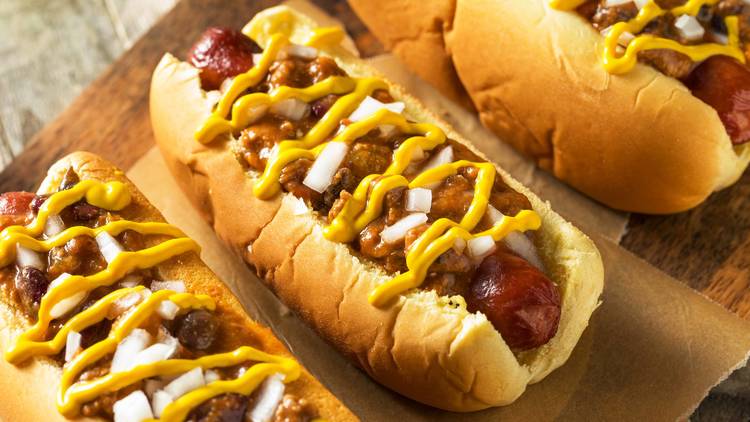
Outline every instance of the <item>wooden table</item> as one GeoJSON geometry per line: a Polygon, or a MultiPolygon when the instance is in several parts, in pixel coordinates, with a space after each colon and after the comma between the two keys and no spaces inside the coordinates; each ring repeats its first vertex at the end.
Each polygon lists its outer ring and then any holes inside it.
{"type": "MultiPolygon", "coordinates": [[[[165,50],[182,54],[207,25],[242,26],[253,12],[277,2],[271,0],[234,2],[232,8],[216,7],[222,0],[183,0],[152,27],[157,18],[170,9],[175,0],[60,0],[53,2],[42,0],[4,0],[0,5],[0,50],[13,56],[0,71],[0,170],[0,191],[32,188],[51,162],[67,152],[83,149],[102,154],[124,168],[129,168],[153,143],[147,108],[147,89],[152,69],[165,50]],[[133,43],[150,26],[145,37],[133,43]],[[127,53],[115,61],[116,57],[128,49],[127,53]],[[102,71],[101,76],[83,90],[102,71]]],[[[711,197],[705,204],[687,213],[664,217],[633,215],[621,244],[653,265],[710,297],[741,316],[750,319],[750,174],[746,174],[736,185],[711,197]]],[[[726,394],[721,391],[750,391],[750,377],[739,374],[706,399],[693,416],[693,420],[750,420],[750,399],[726,394]]],[[[345,23],[363,55],[369,57],[383,52],[382,47],[360,22],[343,0],[318,0],[318,4],[345,23]]]]}

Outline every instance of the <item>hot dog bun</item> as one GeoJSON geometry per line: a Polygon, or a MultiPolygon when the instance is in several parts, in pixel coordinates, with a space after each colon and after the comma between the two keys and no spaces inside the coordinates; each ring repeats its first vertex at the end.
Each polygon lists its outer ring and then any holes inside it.
{"type": "MultiPolygon", "coordinates": [[[[247,174],[223,139],[204,145],[194,140],[194,130],[211,112],[214,96],[201,90],[198,70],[167,53],[156,68],[151,84],[150,111],[156,140],[178,182],[219,235],[261,275],[280,298],[324,337],[375,379],[402,394],[432,406],[455,411],[472,411],[513,402],[530,383],[537,382],[566,361],[598,303],[602,288],[603,270],[599,253],[589,239],[501,169],[499,174],[515,189],[527,195],[544,222],[537,239],[550,276],[561,287],[562,315],[557,335],[546,345],[516,357],[484,315],[468,313],[462,300],[440,298],[433,292],[410,292],[385,308],[371,306],[366,299],[375,286],[389,278],[384,271],[353,256],[348,246],[326,240],[322,234],[322,223],[312,212],[299,213],[298,201],[289,193],[280,194],[269,200],[260,200],[251,193],[257,174],[247,174]]],[[[286,7],[274,7],[257,14],[249,24],[262,48],[267,41],[266,23],[280,13],[291,16],[292,42],[302,42],[316,23],[286,7]]],[[[479,152],[397,86],[391,84],[391,95],[406,103],[406,115],[413,120],[437,123],[452,138],[479,152]]],[[[377,72],[339,47],[322,50],[352,76],[377,76],[377,72]]]]}
{"type": "Polygon", "coordinates": [[[548,0],[515,1],[509,0],[436,0],[439,6],[428,8],[410,0],[389,0],[382,2],[350,0],[352,7],[373,32],[416,73],[455,99],[455,89],[444,89],[458,78],[471,98],[484,125],[559,178],[594,198],[614,208],[642,213],[671,213],[686,210],[700,203],[711,193],[735,182],[750,162],[750,148],[746,144],[734,148],[715,110],[697,98],[678,80],[668,77],[651,67],[641,64],[625,75],[611,75],[600,65],[604,38],[588,22],[574,13],[550,9],[548,0]],[[416,35],[418,28],[429,32],[430,36],[416,35]]]}
{"type": "MultiPolygon", "coordinates": [[[[235,296],[208,268],[196,253],[187,253],[156,267],[165,280],[184,280],[188,292],[208,294],[216,300],[216,313],[221,325],[221,330],[229,330],[233,335],[231,342],[253,346],[270,353],[290,356],[289,352],[270,330],[250,319],[235,296]]],[[[34,420],[67,420],[56,409],[57,392],[62,369],[49,359],[36,358],[20,366],[14,366],[0,358],[0,386],[6,393],[14,393],[0,402],[0,419],[11,421],[34,420]]],[[[67,169],[72,167],[82,180],[119,181],[128,185],[132,196],[132,203],[121,212],[126,218],[138,221],[163,222],[164,218],[125,176],[123,172],[110,163],[91,153],[75,152],[56,162],[50,169],[38,192],[45,193],[55,191],[67,169]]],[[[307,371],[303,369],[299,379],[287,385],[288,392],[306,398],[314,404],[321,415],[330,420],[351,421],[358,419],[307,371]]],[[[0,302],[0,350],[6,351],[18,335],[28,327],[27,319],[16,309],[8,297],[3,296],[0,302]]]]}

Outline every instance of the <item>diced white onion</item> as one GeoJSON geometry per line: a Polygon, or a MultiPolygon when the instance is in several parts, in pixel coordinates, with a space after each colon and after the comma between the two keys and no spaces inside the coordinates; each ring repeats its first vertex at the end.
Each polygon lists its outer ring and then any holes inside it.
{"type": "Polygon", "coordinates": [[[466,240],[460,237],[457,237],[454,242],[453,248],[456,253],[461,254],[463,253],[465,249],[467,244],[466,240]]]}
{"type": "Polygon", "coordinates": [[[386,226],[380,234],[382,240],[387,243],[394,243],[404,238],[407,232],[413,228],[417,227],[427,222],[428,218],[425,213],[415,213],[406,216],[390,226],[386,226]]]}
{"type": "Polygon", "coordinates": [[[22,268],[27,267],[32,267],[44,272],[46,266],[40,254],[19,244],[16,244],[16,248],[17,252],[16,259],[18,267],[22,268]]]}
{"type": "Polygon", "coordinates": [[[253,123],[257,121],[261,118],[268,112],[269,108],[266,104],[260,104],[259,105],[255,105],[244,110],[244,116],[240,116],[242,121],[244,125],[248,125],[253,123]]]}
{"type": "Polygon", "coordinates": [[[496,244],[493,238],[489,234],[484,236],[476,237],[471,239],[467,242],[467,246],[469,254],[476,260],[480,260],[489,255],[495,250],[496,244]]]}
{"type": "MultiPolygon", "coordinates": [[[[627,31],[625,31],[620,34],[620,36],[618,40],[618,44],[623,47],[627,47],[627,46],[635,37],[635,35],[627,31]]],[[[602,35],[606,37],[612,30],[612,26],[609,26],[600,31],[602,35]]]]}
{"type": "Polygon", "coordinates": [[[682,36],[688,40],[693,41],[703,38],[705,30],[696,17],[688,15],[681,15],[675,19],[674,24],[682,36]]]}
{"type": "Polygon", "coordinates": [[[82,337],[80,333],[75,331],[69,331],[67,337],[66,344],[65,357],[65,361],[68,362],[72,360],[81,348],[81,341],[82,337]]]}
{"type": "Polygon", "coordinates": [[[133,366],[144,365],[166,360],[172,356],[176,350],[176,344],[172,344],[156,343],[137,353],[134,359],[133,366]]]}
{"type": "Polygon", "coordinates": [[[453,162],[454,158],[453,150],[451,146],[446,146],[430,159],[430,161],[423,167],[422,172],[425,172],[434,168],[453,162]]]}
{"type": "Polygon", "coordinates": [[[124,250],[120,244],[109,233],[102,231],[95,238],[100,249],[102,255],[109,264],[124,250]]]}
{"type": "Polygon", "coordinates": [[[45,224],[44,233],[47,238],[50,238],[56,235],[65,230],[65,226],[62,218],[58,215],[49,215],[45,224]]]}
{"type": "Polygon", "coordinates": [[[299,57],[305,59],[315,59],[318,55],[318,50],[312,47],[294,44],[288,44],[280,51],[279,58],[285,58],[289,56],[294,56],[299,57]]]}
{"type": "Polygon", "coordinates": [[[396,127],[393,125],[387,124],[383,124],[378,126],[378,127],[380,131],[383,136],[387,137],[391,135],[396,131],[396,127]]]}
{"type": "Polygon", "coordinates": [[[429,213],[431,208],[432,200],[432,191],[424,188],[414,188],[407,190],[405,210],[413,212],[420,212],[429,213]]]}
{"type": "MultiPolygon", "coordinates": [[[[82,291],[61,300],[53,306],[50,312],[50,316],[54,319],[60,318],[75,308],[86,296],[88,292],[82,291]]],[[[67,273],[63,273],[50,283],[49,290],[59,285],[72,276],[67,273]]]]}
{"type": "Polygon", "coordinates": [[[309,108],[309,105],[303,101],[295,98],[289,98],[272,104],[270,109],[272,113],[282,116],[295,121],[301,119],[307,112],[309,108]]]}
{"type": "Polygon", "coordinates": [[[275,374],[270,376],[264,381],[259,390],[257,398],[254,406],[249,413],[249,417],[252,422],[267,422],[271,421],[279,404],[280,404],[284,394],[285,386],[283,382],[283,376],[280,374],[275,374]]]}
{"type": "Polygon", "coordinates": [[[218,372],[217,372],[213,370],[209,369],[205,371],[204,378],[204,379],[207,385],[208,384],[212,382],[220,380],[221,378],[218,372]]]}
{"type": "Polygon", "coordinates": [[[636,6],[638,9],[642,9],[644,7],[651,1],[649,0],[633,0],[636,5],[636,6]]]}
{"type": "Polygon", "coordinates": [[[505,217],[502,213],[493,206],[492,205],[488,205],[487,210],[487,212],[486,210],[488,216],[492,222],[493,226],[497,225],[501,223],[505,217]]]}
{"type": "Polygon", "coordinates": [[[161,390],[157,390],[153,395],[152,401],[152,405],[153,413],[155,417],[160,418],[165,408],[175,400],[168,392],[161,390]]]}
{"type": "Polygon", "coordinates": [[[115,422],[140,422],[149,419],[153,419],[154,416],[152,412],[151,407],[145,394],[141,390],[137,390],[115,403],[113,407],[114,417],[115,422]]]}
{"type": "MultiPolygon", "coordinates": [[[[727,35],[719,32],[713,31],[711,33],[714,39],[717,43],[725,45],[728,44],[728,39],[727,35]]],[[[750,1],[750,0],[746,0],[746,1],[750,1]]]]}
{"type": "Polygon", "coordinates": [[[329,187],[338,168],[346,156],[348,149],[348,144],[341,142],[329,142],[324,148],[314,162],[302,183],[319,193],[323,192],[329,187]]]}
{"type": "Polygon", "coordinates": [[[153,281],[150,286],[152,291],[167,290],[171,290],[177,293],[182,293],[186,292],[186,287],[184,281],[180,280],[167,280],[163,281],[153,281]]]}
{"type": "Polygon", "coordinates": [[[178,305],[173,302],[169,300],[163,300],[159,305],[157,309],[157,314],[162,318],[166,320],[173,320],[178,313],[180,309],[178,305]]]}
{"type": "Polygon", "coordinates": [[[513,251],[537,268],[544,271],[543,265],[536,248],[531,240],[523,233],[515,231],[511,231],[503,239],[506,245],[513,251]]]}
{"type": "Polygon", "coordinates": [[[607,7],[619,6],[620,5],[631,3],[634,0],[606,0],[605,5],[607,7]]]}
{"type": "Polygon", "coordinates": [[[353,122],[357,122],[366,119],[382,109],[386,109],[394,113],[401,114],[405,108],[405,104],[401,102],[383,103],[372,97],[367,96],[351,114],[348,119],[353,122]]]}
{"type": "Polygon", "coordinates": [[[126,371],[134,366],[135,357],[142,351],[148,347],[152,340],[152,336],[144,329],[136,328],[125,338],[118,344],[113,357],[110,370],[113,373],[126,371]]]}
{"type": "Polygon", "coordinates": [[[129,274],[131,275],[128,275],[119,282],[120,286],[126,288],[131,288],[136,286],[139,285],[143,278],[139,276],[134,274],[129,274]]]}
{"type": "Polygon", "coordinates": [[[202,368],[198,367],[185,373],[168,384],[163,390],[168,393],[175,399],[177,399],[191,391],[192,391],[205,385],[202,368]]]}
{"type": "Polygon", "coordinates": [[[144,291],[134,292],[120,298],[113,302],[107,315],[108,319],[114,319],[131,309],[140,303],[151,294],[149,290],[142,290],[144,291]]]}
{"type": "Polygon", "coordinates": [[[253,53],[252,56],[253,64],[257,66],[257,64],[261,61],[263,54],[264,53],[253,53]]]}

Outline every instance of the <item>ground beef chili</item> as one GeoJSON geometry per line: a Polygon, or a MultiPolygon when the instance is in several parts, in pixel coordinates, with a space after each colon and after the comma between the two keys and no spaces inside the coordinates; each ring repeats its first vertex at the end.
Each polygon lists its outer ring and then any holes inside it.
{"type": "MultiPolygon", "coordinates": [[[[302,183],[314,161],[307,159],[299,159],[288,164],[282,169],[279,181],[283,189],[302,199],[330,222],[335,218],[360,182],[368,175],[383,173],[391,163],[393,151],[409,136],[394,130],[374,129],[354,142],[336,173],[329,188],[321,194],[312,190],[302,183]]],[[[298,121],[292,121],[270,112],[240,132],[237,151],[241,161],[249,168],[262,173],[274,146],[283,140],[301,138],[325,113],[338,97],[328,96],[312,103],[310,112],[298,121]]],[[[351,245],[354,252],[380,265],[390,274],[407,271],[405,256],[409,247],[429,226],[425,225],[409,230],[403,242],[387,243],[381,239],[380,234],[386,226],[393,224],[408,214],[405,208],[406,188],[396,188],[386,194],[382,214],[363,229],[351,245]]],[[[320,57],[312,60],[293,57],[274,62],[265,80],[249,91],[266,91],[282,85],[303,88],[331,76],[345,74],[331,59],[320,57]]],[[[428,218],[428,224],[444,217],[459,222],[467,211],[474,195],[474,186],[478,172],[477,168],[467,167],[459,170],[458,174],[449,177],[432,190],[432,205],[428,218]]],[[[477,266],[462,250],[450,250],[437,258],[421,288],[434,291],[442,295],[468,295],[477,266]]],[[[496,178],[489,203],[505,215],[514,215],[525,209],[531,209],[531,205],[525,196],[516,192],[506,185],[500,176],[496,178]]],[[[449,139],[447,144],[452,148],[455,160],[483,161],[465,146],[449,139]]],[[[377,90],[372,96],[383,103],[395,101],[386,90],[377,90]]],[[[478,230],[489,229],[493,223],[488,217],[480,222],[478,230]]],[[[345,125],[349,122],[344,119],[341,123],[345,125]]],[[[437,152],[443,147],[438,147],[433,153],[437,152]]],[[[407,177],[414,176],[407,171],[407,177]]]]}
{"type": "MultiPolygon", "coordinates": [[[[108,267],[95,240],[87,236],[78,236],[58,247],[53,248],[47,253],[45,270],[29,267],[6,266],[0,269],[0,287],[6,296],[14,299],[14,306],[33,323],[42,297],[47,292],[50,282],[63,273],[87,276],[103,270],[108,267]]],[[[205,355],[219,352],[220,325],[214,314],[203,310],[195,310],[179,315],[172,321],[163,320],[155,314],[139,325],[155,338],[174,337],[180,341],[173,358],[193,359],[205,355]]],[[[224,394],[206,402],[192,411],[189,420],[200,421],[244,421],[254,398],[233,394],[224,394]]],[[[28,224],[34,218],[49,195],[37,195],[25,192],[13,192],[0,195],[0,230],[10,224],[28,224]]],[[[60,214],[66,227],[83,226],[94,228],[119,219],[116,215],[81,201],[66,207],[60,214]]],[[[144,381],[140,381],[101,396],[81,406],[81,416],[113,418],[113,404],[136,390],[144,390],[144,381]]],[[[318,416],[315,407],[302,398],[287,394],[278,409],[274,421],[308,421],[318,416]]],[[[52,338],[72,316],[92,306],[96,301],[119,287],[115,286],[101,286],[91,291],[78,308],[51,323],[47,335],[52,338]]],[[[119,317],[114,314],[81,331],[81,347],[85,349],[106,338],[119,317]]],[[[83,370],[78,378],[79,382],[94,380],[109,374],[112,357],[102,358],[83,370]]],[[[115,237],[126,251],[137,251],[147,246],[146,236],[127,230],[115,237]]],[[[143,269],[128,274],[131,281],[148,287],[160,278],[156,269],[143,269]]],[[[81,180],[71,167],[65,174],[57,189],[64,190],[73,187],[81,180]]],[[[217,370],[227,379],[239,377],[242,367],[238,365],[217,370]]],[[[64,351],[53,358],[64,365],[64,351]]]]}

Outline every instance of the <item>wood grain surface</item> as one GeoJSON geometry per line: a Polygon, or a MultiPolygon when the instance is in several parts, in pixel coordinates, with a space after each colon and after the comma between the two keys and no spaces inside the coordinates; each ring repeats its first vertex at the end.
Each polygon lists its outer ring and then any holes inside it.
{"type": "MultiPolygon", "coordinates": [[[[39,50],[25,55],[27,62],[13,63],[0,69],[0,91],[6,96],[0,102],[0,165],[8,164],[0,176],[0,191],[32,189],[48,166],[65,153],[81,149],[99,153],[127,170],[153,143],[148,114],[148,87],[152,69],[166,50],[182,56],[197,36],[209,25],[241,27],[255,12],[278,2],[271,0],[182,0],[139,40],[133,41],[157,16],[172,5],[172,0],[153,8],[152,0],[62,0],[54,2],[39,0],[0,1],[0,52],[19,44],[19,37],[41,35],[32,44],[39,50]],[[113,63],[86,89],[81,88],[128,46],[129,51],[113,63]],[[43,125],[80,91],[79,96],[56,119],[40,130],[43,125]],[[27,138],[36,133],[26,150],[19,154],[27,138]],[[49,30],[66,15],[66,25],[49,30]],[[16,15],[35,15],[33,19],[17,20],[16,15]],[[55,90],[59,95],[45,95],[45,90],[55,90]],[[104,25],[102,15],[110,22],[104,25]]],[[[750,175],[746,174],[735,186],[712,196],[705,204],[690,212],[666,217],[632,216],[629,231],[621,243],[629,250],[744,317],[750,318],[750,175]]],[[[354,15],[343,0],[322,0],[315,2],[344,22],[365,58],[383,52],[382,47],[354,15]]],[[[749,400],[716,393],[708,398],[694,416],[693,420],[730,420],[748,417],[749,400]]],[[[735,377],[732,391],[750,390],[749,380],[735,377]]]]}

